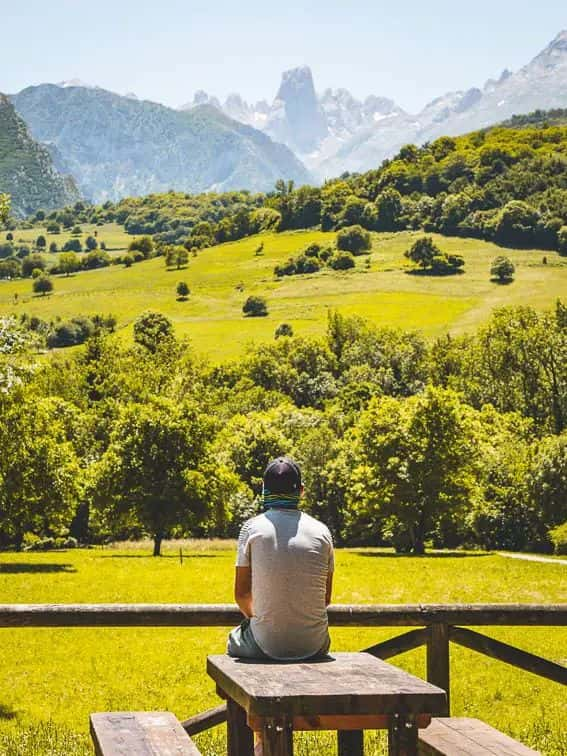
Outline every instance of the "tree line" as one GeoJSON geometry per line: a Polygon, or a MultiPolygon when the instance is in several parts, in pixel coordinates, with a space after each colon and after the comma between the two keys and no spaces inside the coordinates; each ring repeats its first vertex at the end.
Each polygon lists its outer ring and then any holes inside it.
{"type": "Polygon", "coordinates": [[[376,327],[360,319],[330,312],[324,338],[294,337],[290,328],[280,328],[274,341],[249,349],[241,359],[213,366],[194,355],[189,342],[176,337],[172,322],[159,313],[144,313],[135,323],[133,345],[124,346],[98,327],[77,352],[40,360],[34,356],[30,328],[12,318],[0,319],[0,545],[25,549],[48,539],[61,544],[70,537],[87,544],[149,535],[159,555],[162,538],[180,536],[234,536],[243,520],[259,510],[262,472],[269,459],[287,452],[303,465],[306,489],[304,508],[328,523],[338,544],[392,544],[400,552],[422,553],[428,547],[473,547],[549,551],[564,537],[567,518],[567,307],[559,301],[553,311],[539,312],[529,307],[503,307],[473,335],[440,338],[429,345],[418,332],[376,327]]]}

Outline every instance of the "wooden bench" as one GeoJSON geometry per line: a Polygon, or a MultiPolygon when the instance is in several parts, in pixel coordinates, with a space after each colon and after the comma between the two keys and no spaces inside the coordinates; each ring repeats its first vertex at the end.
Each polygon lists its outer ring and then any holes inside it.
{"type": "Polygon", "coordinates": [[[428,728],[419,731],[418,753],[422,756],[532,756],[538,753],[485,723],[477,719],[469,718],[433,718],[428,728]]]}
{"type": "Polygon", "coordinates": [[[200,756],[200,752],[174,715],[168,712],[112,712],[90,714],[90,730],[97,756],[200,756]]]}

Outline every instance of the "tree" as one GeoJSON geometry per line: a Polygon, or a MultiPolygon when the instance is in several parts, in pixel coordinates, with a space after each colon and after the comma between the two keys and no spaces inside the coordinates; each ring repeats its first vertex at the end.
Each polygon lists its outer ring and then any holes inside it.
{"type": "Polygon", "coordinates": [[[63,252],[82,252],[82,245],[80,239],[74,238],[75,239],[70,239],[65,242],[63,246],[63,252]]]}
{"type": "Polygon", "coordinates": [[[123,407],[110,439],[110,445],[102,458],[95,475],[93,499],[110,522],[133,517],[149,532],[154,542],[153,556],[160,556],[162,540],[176,527],[187,533],[202,522],[207,512],[209,482],[200,470],[205,458],[206,446],[211,434],[211,423],[194,405],[187,403],[179,404],[170,400],[153,399],[143,404],[131,404],[123,407]]]}
{"type": "Polygon", "coordinates": [[[558,232],[558,249],[560,254],[564,256],[567,255],[567,225],[563,225],[558,232]]]}
{"type": "Polygon", "coordinates": [[[15,399],[3,407],[0,429],[0,515],[0,531],[20,549],[25,532],[41,533],[47,530],[54,534],[60,535],[70,522],[78,494],[78,484],[81,473],[75,450],[71,441],[67,420],[75,410],[60,399],[33,396],[23,399],[15,399]]]}
{"type": "Polygon", "coordinates": [[[369,232],[364,229],[359,225],[354,225],[341,229],[337,234],[337,246],[339,250],[349,251],[355,255],[358,255],[371,249],[371,236],[369,232]]]}
{"type": "Polygon", "coordinates": [[[59,251],[58,246],[56,242],[51,242],[49,248],[49,252],[52,253],[56,253],[59,251]]]}
{"type": "Polygon", "coordinates": [[[176,267],[178,270],[187,265],[189,260],[189,252],[185,247],[178,245],[176,246],[171,246],[167,247],[165,255],[166,267],[176,267]]]}
{"type": "Polygon", "coordinates": [[[540,217],[538,211],[524,201],[512,200],[505,205],[500,211],[497,218],[495,230],[495,237],[498,242],[506,246],[529,246],[534,243],[536,231],[540,217]]]}
{"type": "Polygon", "coordinates": [[[282,323],[276,328],[275,333],[275,339],[282,337],[293,337],[293,328],[290,324],[286,323],[282,323]]]}
{"type": "Polygon", "coordinates": [[[6,241],[9,242],[13,242],[14,238],[14,237],[12,232],[8,232],[6,235],[6,241]]]}
{"type": "Polygon", "coordinates": [[[530,475],[530,486],[533,505],[538,513],[542,524],[546,530],[567,522],[567,431],[559,435],[547,437],[540,443],[535,456],[530,475]]]}
{"type": "Polygon", "coordinates": [[[430,268],[433,262],[433,258],[437,256],[442,256],[442,252],[435,244],[432,237],[419,237],[412,245],[409,250],[405,251],[405,256],[423,269],[430,268]]]}
{"type": "Polygon", "coordinates": [[[38,254],[34,254],[28,256],[23,259],[21,268],[22,276],[26,278],[32,276],[34,270],[45,271],[47,266],[44,258],[38,254]]]}
{"type": "Polygon", "coordinates": [[[512,281],[515,273],[515,266],[509,258],[504,256],[497,256],[492,262],[490,271],[492,279],[496,278],[501,283],[506,283],[512,281]]]}
{"type": "Polygon", "coordinates": [[[185,282],[179,282],[176,288],[176,292],[179,298],[183,300],[187,298],[190,292],[189,285],[185,282]]]}
{"type": "Polygon", "coordinates": [[[86,239],[85,244],[87,250],[90,251],[96,250],[98,246],[98,243],[96,239],[92,236],[88,236],[86,239]]]}
{"type": "Polygon", "coordinates": [[[138,251],[143,253],[144,258],[149,258],[152,254],[154,250],[154,244],[153,239],[149,236],[142,236],[132,240],[127,250],[132,253],[133,252],[138,251]]]}
{"type": "Polygon", "coordinates": [[[147,349],[150,353],[155,353],[159,348],[163,344],[170,341],[174,338],[172,322],[164,315],[158,312],[150,311],[145,311],[136,320],[134,324],[134,341],[147,349]]]}
{"type": "Polygon", "coordinates": [[[361,515],[371,518],[391,539],[398,550],[420,554],[424,552],[426,540],[445,520],[459,518],[475,494],[475,468],[476,448],[473,417],[474,411],[461,402],[456,392],[430,386],[423,394],[403,400],[386,397],[374,399],[360,418],[351,438],[346,441],[356,445],[356,466],[353,472],[353,490],[362,503],[352,505],[360,508],[361,515]]]}
{"type": "Polygon", "coordinates": [[[10,211],[10,195],[4,193],[0,193],[0,224],[4,224],[8,219],[10,211]]]}
{"type": "Polygon", "coordinates": [[[256,317],[262,317],[268,315],[267,303],[264,297],[256,296],[249,296],[244,304],[242,309],[245,316],[256,317]]]}
{"type": "Polygon", "coordinates": [[[76,254],[72,252],[65,252],[60,254],[57,267],[60,273],[64,273],[68,277],[72,273],[80,269],[80,260],[76,254]]]}
{"type": "Polygon", "coordinates": [[[43,297],[48,293],[52,292],[54,287],[51,278],[47,275],[43,274],[34,279],[33,284],[33,291],[36,293],[41,293],[43,297]]]}
{"type": "Polygon", "coordinates": [[[376,225],[376,229],[382,231],[392,231],[398,229],[400,224],[400,217],[403,210],[401,194],[392,187],[386,187],[377,197],[375,202],[377,211],[376,225]]]}
{"type": "Polygon", "coordinates": [[[46,240],[45,236],[41,235],[39,235],[36,240],[36,247],[39,249],[45,249],[46,245],[46,240]]]}

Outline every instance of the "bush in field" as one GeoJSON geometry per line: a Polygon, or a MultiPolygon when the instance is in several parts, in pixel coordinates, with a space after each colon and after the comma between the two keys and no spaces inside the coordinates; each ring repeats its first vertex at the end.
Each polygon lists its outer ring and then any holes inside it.
{"type": "Polygon", "coordinates": [[[339,250],[348,251],[355,255],[359,255],[371,249],[371,237],[370,233],[359,225],[354,225],[341,229],[337,234],[337,247],[339,250]]]}
{"type": "Polygon", "coordinates": [[[33,284],[33,289],[34,293],[40,293],[44,296],[48,293],[52,292],[54,287],[52,281],[50,277],[46,275],[41,275],[34,279],[33,284]]]}
{"type": "Polygon", "coordinates": [[[142,253],[145,259],[149,258],[152,254],[154,250],[154,244],[153,239],[149,236],[141,236],[143,237],[138,237],[132,240],[129,245],[128,250],[131,253],[138,251],[142,253]]]}
{"type": "Polygon", "coordinates": [[[294,332],[293,333],[293,328],[290,324],[286,323],[282,323],[276,328],[275,333],[275,339],[282,337],[292,337],[294,332]]]}
{"type": "Polygon", "coordinates": [[[37,269],[41,271],[45,271],[47,266],[44,258],[38,254],[33,254],[24,258],[21,265],[21,272],[23,277],[28,277],[32,276],[33,271],[37,269]]]}
{"type": "Polygon", "coordinates": [[[490,272],[492,279],[497,279],[500,283],[504,283],[512,281],[515,273],[515,266],[509,258],[504,256],[497,256],[492,262],[490,272]]]}
{"type": "Polygon", "coordinates": [[[45,236],[41,235],[37,237],[36,242],[36,247],[39,249],[45,249],[46,245],[46,240],[45,236]]]}
{"type": "Polygon", "coordinates": [[[415,241],[411,247],[405,252],[405,256],[423,270],[428,271],[435,275],[444,275],[455,273],[464,266],[464,259],[459,255],[449,255],[441,251],[433,241],[432,237],[421,237],[415,241]]]}
{"type": "Polygon", "coordinates": [[[155,353],[162,344],[172,340],[173,336],[173,324],[166,316],[161,313],[152,311],[146,311],[137,318],[134,324],[134,341],[147,349],[150,353],[155,353]]]}
{"type": "Polygon", "coordinates": [[[97,249],[98,245],[97,239],[92,236],[88,236],[85,241],[85,246],[88,251],[91,251],[97,249]]]}
{"type": "Polygon", "coordinates": [[[554,548],[554,553],[558,555],[567,555],[567,521],[561,525],[554,528],[550,531],[549,535],[554,548]]]}
{"type": "Polygon", "coordinates": [[[165,252],[165,261],[168,268],[174,267],[178,270],[187,265],[189,260],[189,253],[187,249],[180,245],[175,246],[168,246],[165,252]]]}
{"type": "Polygon", "coordinates": [[[176,292],[179,299],[184,300],[189,296],[190,290],[188,284],[185,282],[179,282],[176,288],[176,292]]]}
{"type": "Polygon", "coordinates": [[[328,261],[328,266],[335,270],[346,270],[355,267],[355,260],[352,253],[344,251],[337,251],[328,261]]]}
{"type": "Polygon", "coordinates": [[[254,317],[262,317],[268,315],[267,303],[264,297],[256,296],[249,296],[244,304],[242,309],[245,316],[254,317]]]}
{"type": "Polygon", "coordinates": [[[65,242],[63,246],[63,252],[78,252],[78,253],[82,252],[82,245],[80,239],[74,238],[76,239],[70,239],[65,242]]]}

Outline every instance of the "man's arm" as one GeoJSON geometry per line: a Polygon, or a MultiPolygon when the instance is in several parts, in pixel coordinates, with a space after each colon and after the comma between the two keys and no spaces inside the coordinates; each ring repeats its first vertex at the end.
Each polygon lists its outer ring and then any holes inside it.
{"type": "Polygon", "coordinates": [[[235,579],[234,594],[236,602],[245,617],[249,618],[253,616],[252,599],[252,589],[251,566],[236,566],[235,579]]]}
{"type": "Polygon", "coordinates": [[[327,576],[326,587],[326,596],[325,600],[326,602],[326,606],[329,606],[331,602],[333,585],[333,572],[329,572],[327,576]]]}

